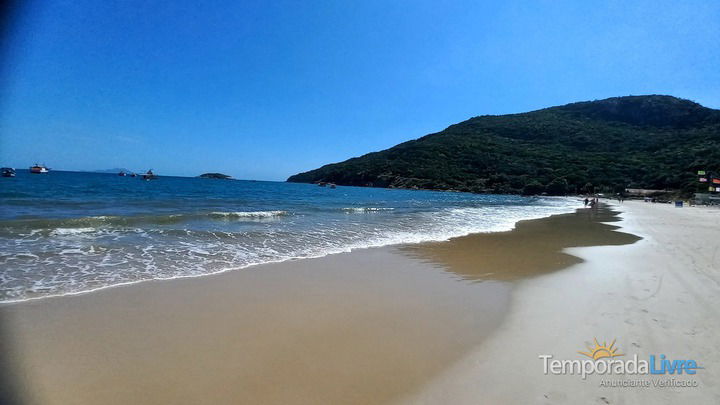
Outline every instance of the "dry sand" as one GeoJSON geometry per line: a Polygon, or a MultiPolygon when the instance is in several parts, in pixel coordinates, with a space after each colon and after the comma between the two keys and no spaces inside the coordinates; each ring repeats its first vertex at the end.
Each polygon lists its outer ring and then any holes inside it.
{"type": "MultiPolygon", "coordinates": [[[[538,353],[573,356],[592,336],[615,338],[627,352],[633,342],[645,349],[693,356],[702,362],[718,364],[716,347],[688,349],[686,330],[710,340],[718,312],[708,307],[686,319],[672,304],[649,303],[662,272],[681,269],[683,260],[693,259],[709,274],[713,257],[682,251],[686,258],[674,263],[672,238],[659,241],[647,227],[647,221],[662,232],[679,227],[674,215],[690,215],[693,223],[683,226],[692,241],[698,228],[707,235],[707,216],[700,208],[649,212],[641,208],[629,213],[622,226],[649,239],[638,242],[638,237],[614,231],[615,227],[598,223],[615,219],[607,210],[582,210],[578,213],[519,223],[513,232],[469,236],[442,243],[360,250],[347,254],[268,265],[202,278],[144,283],[86,294],[0,306],[3,354],[0,397],[14,395],[27,403],[56,404],[260,403],[281,404],[425,402],[430,403],[532,403],[568,399],[568,404],[598,399],[591,383],[541,375],[538,353]],[[650,248],[660,250],[667,269],[643,265],[650,248]],[[664,325],[680,336],[656,336],[664,325]],[[666,229],[656,217],[670,218],[666,229]],[[615,246],[565,249],[570,246],[615,246]]],[[[698,296],[716,305],[715,290],[693,266],[687,283],[698,284],[702,295],[683,294],[686,305],[697,305],[698,296]]],[[[602,396],[615,400],[612,391],[602,396]]]]}
{"type": "Polygon", "coordinates": [[[716,404],[720,402],[720,210],[697,207],[676,208],[671,205],[627,202],[617,208],[623,212],[622,229],[645,238],[633,245],[572,248],[564,250],[586,261],[561,271],[519,282],[512,295],[511,311],[502,326],[472,353],[449,369],[419,392],[408,396],[401,402],[416,404],[544,404],[716,404]],[[641,359],[653,354],[664,354],[670,359],[694,359],[704,368],[692,377],[700,383],[698,388],[617,388],[599,387],[603,377],[594,374],[584,381],[578,376],[543,375],[541,354],[551,354],[560,359],[582,359],[577,351],[585,349],[596,336],[601,341],[617,338],[617,346],[626,357],[636,353],[641,359]]]}

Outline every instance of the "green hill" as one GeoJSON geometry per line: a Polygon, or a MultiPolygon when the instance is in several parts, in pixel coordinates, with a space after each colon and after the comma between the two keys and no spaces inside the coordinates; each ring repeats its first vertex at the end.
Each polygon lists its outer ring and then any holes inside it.
{"type": "Polygon", "coordinates": [[[596,101],[574,103],[525,113],[494,116],[479,116],[451,126],[440,132],[402,143],[391,148],[291,176],[289,182],[331,182],[342,185],[412,188],[502,193],[535,193],[545,192],[556,195],[588,191],[612,191],[625,188],[671,189],[689,193],[697,190],[696,170],[720,170],[720,110],[709,109],[691,101],[663,95],[619,97],[596,101]]]}

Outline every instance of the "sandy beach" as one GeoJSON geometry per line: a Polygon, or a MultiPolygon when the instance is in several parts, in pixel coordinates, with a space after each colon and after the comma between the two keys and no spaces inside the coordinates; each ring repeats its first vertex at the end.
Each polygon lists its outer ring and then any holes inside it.
{"type": "Polygon", "coordinates": [[[720,0],[682,2],[492,1],[138,1],[2,1],[0,101],[0,405],[597,405],[720,404],[720,0]]]}
{"type": "Polygon", "coordinates": [[[22,403],[44,404],[185,403],[474,403],[671,403],[686,399],[701,403],[720,402],[715,368],[720,354],[713,344],[718,331],[718,210],[628,202],[615,208],[622,216],[603,208],[518,223],[514,231],[472,235],[447,242],[356,250],[345,254],[259,266],[207,277],[143,283],[74,296],[58,297],[1,306],[3,397],[22,403]],[[697,374],[699,388],[667,389],[600,388],[595,377],[544,375],[538,354],[547,353],[572,359],[594,338],[617,341],[624,353],[658,353],[695,359],[706,368],[697,374]]]}
{"type": "Polygon", "coordinates": [[[720,316],[720,253],[720,210],[701,207],[676,208],[669,204],[655,204],[632,201],[613,207],[622,212],[621,230],[644,238],[633,245],[569,248],[564,251],[585,261],[558,272],[519,282],[513,291],[511,309],[502,327],[472,353],[449,369],[420,392],[406,398],[405,403],[421,404],[449,403],[468,404],[484,403],[611,404],[629,404],[720,403],[719,373],[720,351],[717,347],[720,316]],[[636,353],[643,358],[651,354],[664,354],[673,359],[695,359],[702,368],[693,377],[700,386],[681,388],[639,388],[601,387],[602,376],[593,375],[584,380],[576,375],[544,375],[540,354],[551,354],[564,359],[579,359],[578,353],[595,339],[608,342],[617,338],[617,347],[627,356],[636,353]]]}

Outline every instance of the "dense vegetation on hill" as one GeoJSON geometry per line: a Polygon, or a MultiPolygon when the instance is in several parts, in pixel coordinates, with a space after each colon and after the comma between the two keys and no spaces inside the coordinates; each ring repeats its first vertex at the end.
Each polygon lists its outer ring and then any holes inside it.
{"type": "Polygon", "coordinates": [[[581,102],[524,113],[498,116],[479,116],[451,126],[440,132],[402,143],[391,148],[291,176],[289,182],[331,182],[343,185],[434,189],[479,192],[538,194],[544,192],[553,195],[581,192],[612,192],[626,188],[671,189],[689,193],[698,191],[696,170],[720,171],[720,110],[709,109],[693,102],[669,96],[651,95],[610,98],[597,101],[581,102]]]}

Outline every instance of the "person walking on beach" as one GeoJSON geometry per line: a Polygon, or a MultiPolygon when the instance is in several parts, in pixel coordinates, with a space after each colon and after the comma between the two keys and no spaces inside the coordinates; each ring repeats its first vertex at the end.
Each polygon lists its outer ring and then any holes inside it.
{"type": "Polygon", "coordinates": [[[587,207],[589,203],[590,202],[588,198],[586,197],[584,200],[584,206],[587,207]]]}

